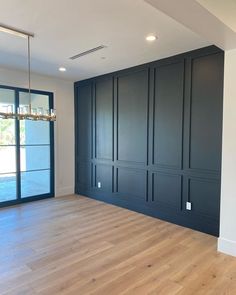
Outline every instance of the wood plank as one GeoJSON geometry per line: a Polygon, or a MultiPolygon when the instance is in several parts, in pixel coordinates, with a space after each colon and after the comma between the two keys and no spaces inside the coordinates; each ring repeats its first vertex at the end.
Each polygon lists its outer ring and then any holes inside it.
{"type": "Polygon", "coordinates": [[[216,238],[211,236],[124,209],[83,197],[70,196],[41,201],[0,210],[0,231],[3,235],[1,239],[0,264],[0,295],[38,294],[43,295],[60,294],[67,295],[88,294],[137,295],[156,294],[173,295],[208,294],[213,295],[236,294],[236,259],[216,251],[216,238]]]}

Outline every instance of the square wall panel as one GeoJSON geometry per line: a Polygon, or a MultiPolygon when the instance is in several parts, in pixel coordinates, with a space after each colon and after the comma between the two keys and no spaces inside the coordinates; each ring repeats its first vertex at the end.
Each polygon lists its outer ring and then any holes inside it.
{"type": "Polygon", "coordinates": [[[173,207],[177,209],[181,209],[181,204],[182,194],[181,196],[182,188],[182,177],[179,175],[167,173],[165,173],[156,172],[152,174],[152,201],[156,203],[158,206],[158,204],[162,204],[173,207]]]}

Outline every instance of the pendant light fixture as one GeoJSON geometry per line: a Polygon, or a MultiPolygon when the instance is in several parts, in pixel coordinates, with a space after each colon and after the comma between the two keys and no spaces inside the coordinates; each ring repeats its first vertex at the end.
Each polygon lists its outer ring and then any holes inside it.
{"type": "Polygon", "coordinates": [[[28,85],[29,105],[17,108],[17,112],[14,112],[14,105],[6,105],[2,106],[2,111],[0,111],[0,118],[5,119],[31,120],[38,121],[56,121],[56,110],[54,109],[46,110],[42,107],[32,108],[31,89],[31,65],[30,38],[34,37],[34,35],[20,30],[9,27],[4,25],[0,25],[0,31],[18,36],[25,38],[27,38],[27,43],[28,65],[28,85]]]}

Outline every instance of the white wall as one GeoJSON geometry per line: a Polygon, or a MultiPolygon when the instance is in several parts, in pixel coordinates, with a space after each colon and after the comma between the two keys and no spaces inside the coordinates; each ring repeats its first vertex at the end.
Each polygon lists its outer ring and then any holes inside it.
{"type": "MultiPolygon", "coordinates": [[[[60,196],[74,193],[74,103],[73,82],[49,77],[36,74],[32,74],[32,89],[54,92],[54,105],[57,111],[57,120],[55,124],[55,184],[56,196],[60,196]]],[[[28,77],[27,72],[6,69],[4,68],[0,68],[0,84],[24,88],[28,88],[28,77]]]]}
{"type": "Polygon", "coordinates": [[[223,123],[223,139],[222,162],[222,173],[221,196],[220,232],[220,236],[218,240],[218,250],[222,252],[236,256],[236,49],[225,52],[225,64],[224,87],[224,100],[223,123]]]}

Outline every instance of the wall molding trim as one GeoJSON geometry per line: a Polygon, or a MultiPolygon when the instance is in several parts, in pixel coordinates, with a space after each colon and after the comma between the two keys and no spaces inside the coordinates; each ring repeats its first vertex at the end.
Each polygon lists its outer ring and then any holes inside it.
{"type": "Polygon", "coordinates": [[[218,251],[228,255],[235,256],[236,258],[236,241],[230,240],[223,238],[219,237],[218,240],[218,251]]]}
{"type": "Polygon", "coordinates": [[[172,57],[82,81],[75,82],[75,192],[157,217],[214,235],[219,237],[220,189],[220,165],[222,140],[221,135],[223,92],[224,52],[215,46],[211,46],[172,57]],[[191,202],[193,210],[187,210],[185,202],[191,202]],[[210,133],[212,139],[207,142],[210,133]]]}

